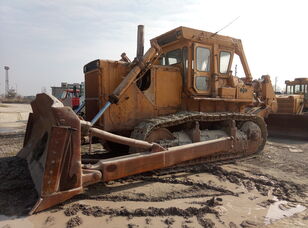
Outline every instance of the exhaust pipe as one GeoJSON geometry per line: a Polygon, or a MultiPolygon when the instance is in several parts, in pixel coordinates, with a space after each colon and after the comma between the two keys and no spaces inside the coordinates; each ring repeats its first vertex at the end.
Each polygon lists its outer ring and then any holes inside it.
{"type": "Polygon", "coordinates": [[[138,25],[137,38],[137,52],[136,57],[139,61],[141,59],[144,54],[144,25],[138,25]]]}

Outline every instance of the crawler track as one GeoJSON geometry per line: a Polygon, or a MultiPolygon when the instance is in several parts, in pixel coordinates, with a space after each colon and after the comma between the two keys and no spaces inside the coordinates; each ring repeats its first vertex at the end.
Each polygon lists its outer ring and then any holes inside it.
{"type": "Polygon", "coordinates": [[[191,164],[198,164],[208,162],[214,162],[227,160],[240,158],[248,156],[262,151],[265,145],[267,138],[267,127],[265,122],[263,118],[252,114],[242,113],[230,113],[226,112],[216,113],[190,112],[180,112],[178,113],[169,115],[150,119],[143,122],[136,126],[131,135],[132,138],[143,140],[146,140],[147,137],[153,130],[161,128],[168,128],[177,126],[183,124],[197,121],[202,123],[211,122],[219,122],[231,120],[235,120],[238,128],[246,121],[251,121],[255,123],[260,127],[263,140],[259,147],[257,151],[253,152],[249,151],[233,152],[226,152],[217,153],[213,155],[195,160],[183,163],[184,165],[191,164]]]}

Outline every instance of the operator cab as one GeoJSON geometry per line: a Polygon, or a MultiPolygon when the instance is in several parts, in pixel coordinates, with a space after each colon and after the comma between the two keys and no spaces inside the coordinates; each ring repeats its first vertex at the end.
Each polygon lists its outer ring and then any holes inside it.
{"type": "Polygon", "coordinates": [[[285,81],[286,87],[286,93],[289,94],[307,94],[308,92],[308,78],[295,78],[295,80],[293,81],[288,81],[290,80],[285,81]]]}
{"type": "Polygon", "coordinates": [[[177,67],[181,69],[183,85],[183,89],[186,94],[195,96],[208,97],[236,98],[236,87],[240,84],[245,85],[252,81],[250,72],[243,50],[242,45],[240,40],[207,32],[184,27],[179,27],[158,37],[154,38],[162,48],[163,53],[159,60],[159,65],[177,67]],[[237,65],[242,66],[245,78],[239,81],[237,75],[238,70],[237,65]],[[233,59],[237,59],[236,65],[233,63],[233,59]],[[232,75],[232,68],[235,72],[235,76],[232,75]]]}

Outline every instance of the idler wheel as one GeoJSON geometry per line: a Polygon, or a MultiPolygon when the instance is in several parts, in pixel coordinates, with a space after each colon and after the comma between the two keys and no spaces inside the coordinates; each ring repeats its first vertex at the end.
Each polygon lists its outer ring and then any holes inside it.
{"type": "Polygon", "coordinates": [[[251,121],[247,121],[241,126],[240,130],[246,134],[247,138],[248,151],[246,151],[250,154],[257,152],[259,148],[262,144],[263,140],[262,136],[262,132],[259,126],[255,123],[251,121]]]}

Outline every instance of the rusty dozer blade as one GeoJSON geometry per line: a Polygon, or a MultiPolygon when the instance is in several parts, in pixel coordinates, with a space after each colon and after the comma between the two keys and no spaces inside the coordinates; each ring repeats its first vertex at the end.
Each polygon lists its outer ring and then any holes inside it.
{"type": "Polygon", "coordinates": [[[292,138],[297,139],[308,140],[308,115],[300,114],[271,114],[264,120],[266,120],[268,131],[270,137],[277,137],[292,138]]]}
{"type": "Polygon", "coordinates": [[[80,120],[70,108],[66,107],[57,99],[46,94],[38,94],[35,100],[31,104],[33,112],[29,116],[23,149],[16,155],[27,160],[29,169],[36,189],[40,198],[30,213],[43,210],[51,206],[68,199],[77,194],[82,192],[81,172],[80,139],[80,120]]]}
{"type": "Polygon", "coordinates": [[[37,202],[30,212],[30,214],[44,210],[62,202],[84,191],[84,187],[97,182],[114,180],[128,176],[157,169],[166,168],[187,161],[212,155],[216,153],[226,153],[240,151],[247,155],[256,152],[265,139],[261,137],[261,132],[258,126],[252,122],[248,122],[242,126],[242,130],[236,130],[235,122],[230,123],[230,134],[221,138],[204,141],[173,147],[166,149],[157,144],[125,137],[117,135],[92,127],[90,123],[80,119],[70,107],[64,107],[62,103],[52,96],[45,94],[38,94],[35,99],[31,104],[33,111],[29,117],[23,149],[18,154],[18,156],[27,160],[32,179],[39,196],[39,198],[37,202]],[[122,144],[141,149],[147,152],[138,153],[106,159],[92,159],[94,162],[82,164],[81,155],[81,133],[85,135],[98,137],[102,139],[122,144]]]}

